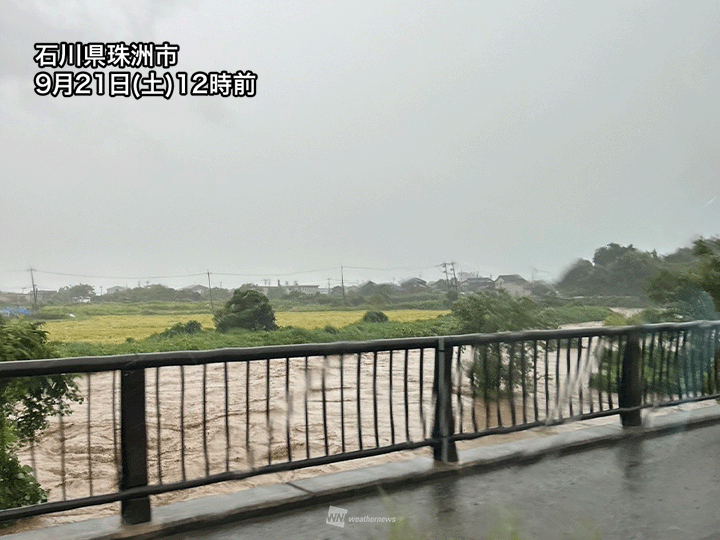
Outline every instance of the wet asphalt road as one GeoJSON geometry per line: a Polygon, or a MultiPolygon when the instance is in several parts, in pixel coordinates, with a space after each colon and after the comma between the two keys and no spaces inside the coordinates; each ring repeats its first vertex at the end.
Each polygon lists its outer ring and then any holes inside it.
{"type": "Polygon", "coordinates": [[[597,539],[695,539],[720,540],[720,425],[656,437],[626,441],[616,445],[559,457],[549,457],[533,464],[490,472],[433,481],[394,492],[334,501],[333,505],[348,510],[343,528],[326,524],[328,505],[281,514],[273,518],[215,529],[176,535],[175,540],[285,539],[333,539],[337,538],[380,539],[420,538],[429,539],[597,539]],[[405,517],[411,529],[395,535],[387,523],[349,523],[349,517],[405,517]]]}

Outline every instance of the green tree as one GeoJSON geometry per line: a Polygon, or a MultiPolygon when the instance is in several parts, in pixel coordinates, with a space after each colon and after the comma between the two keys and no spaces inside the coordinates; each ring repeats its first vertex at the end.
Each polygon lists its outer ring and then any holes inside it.
{"type": "Polygon", "coordinates": [[[693,248],[693,253],[699,260],[695,270],[695,278],[699,286],[711,296],[715,307],[716,312],[720,312],[720,238],[715,238],[707,239],[699,239],[695,241],[693,248]]]}
{"type": "MultiPolygon", "coordinates": [[[[543,329],[556,328],[557,324],[540,306],[527,297],[514,298],[504,291],[492,292],[485,291],[461,298],[452,305],[452,313],[459,323],[459,331],[469,333],[489,333],[530,329],[543,329]]],[[[503,397],[511,396],[516,385],[521,384],[523,378],[527,378],[533,366],[529,353],[523,363],[519,360],[520,347],[506,344],[494,344],[475,347],[472,364],[468,367],[468,374],[480,397],[485,397],[493,401],[503,397]]]]}
{"type": "Polygon", "coordinates": [[[691,320],[696,319],[716,319],[720,310],[720,238],[701,239],[694,242],[692,251],[695,263],[691,266],[684,266],[679,269],[662,269],[647,281],[646,289],[651,299],[657,303],[666,306],[668,310],[679,318],[691,320]]]}
{"type": "Polygon", "coordinates": [[[254,331],[259,330],[277,330],[274,312],[266,296],[254,290],[245,290],[237,289],[224,308],[218,311],[214,318],[216,329],[222,333],[235,328],[254,331]]]}
{"type": "MultiPolygon", "coordinates": [[[[48,425],[48,417],[69,413],[71,402],[82,402],[73,375],[50,375],[52,376],[0,379],[0,480],[0,508],[9,508],[44,502],[48,496],[37,482],[30,467],[21,465],[17,457],[17,450],[36,441],[41,433],[48,425]]],[[[39,323],[32,323],[22,320],[7,322],[0,317],[0,361],[25,360],[55,357],[54,350],[48,345],[46,332],[40,329],[39,323]]]]}
{"type": "Polygon", "coordinates": [[[68,286],[60,288],[59,291],[52,296],[51,302],[57,304],[68,304],[77,298],[91,298],[95,297],[95,293],[94,289],[91,285],[83,284],[78,284],[80,285],[68,286]]]}
{"type": "Polygon", "coordinates": [[[492,292],[484,291],[462,297],[453,304],[451,309],[452,313],[459,322],[461,332],[468,333],[489,333],[530,329],[541,329],[556,328],[557,324],[542,308],[528,297],[522,297],[516,298],[501,290],[492,292]]]}
{"type": "Polygon", "coordinates": [[[593,286],[592,282],[594,274],[594,267],[591,261],[579,259],[565,272],[557,284],[558,289],[567,294],[574,295],[578,295],[586,293],[593,286]]]}

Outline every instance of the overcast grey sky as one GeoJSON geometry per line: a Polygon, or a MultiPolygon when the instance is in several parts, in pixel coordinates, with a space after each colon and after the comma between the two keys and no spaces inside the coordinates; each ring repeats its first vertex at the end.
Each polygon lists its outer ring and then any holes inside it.
{"type": "MultiPolygon", "coordinates": [[[[427,279],[440,278],[439,262],[454,260],[460,270],[530,275],[532,267],[550,272],[537,277],[555,278],[578,257],[590,258],[595,248],[613,241],[667,253],[699,236],[720,233],[720,2],[707,0],[668,1],[288,2],[156,1],[152,2],[0,0],[0,291],[29,286],[28,268],[84,275],[113,276],[185,275],[206,271],[256,275],[219,278],[226,287],[290,272],[322,270],[279,278],[311,284],[339,279],[339,266],[392,269],[385,271],[347,269],[346,280],[393,280],[420,274],[427,279]],[[34,94],[34,42],[168,42],[180,45],[179,64],[168,71],[252,71],[258,74],[256,98],[190,97],[155,98],[43,97],[34,94]]],[[[39,274],[38,285],[49,288],[82,282],[107,286],[125,282],[39,274]]],[[[175,286],[203,281],[193,277],[158,281],[175,286]]]]}

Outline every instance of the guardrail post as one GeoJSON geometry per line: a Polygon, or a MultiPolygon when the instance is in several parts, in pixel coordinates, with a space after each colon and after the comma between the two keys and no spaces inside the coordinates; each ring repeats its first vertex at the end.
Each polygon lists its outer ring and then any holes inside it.
{"type": "MultiPolygon", "coordinates": [[[[147,457],[147,435],[145,401],[145,373],[143,369],[121,371],[121,456],[122,470],[120,486],[121,491],[131,488],[146,486],[148,482],[147,457]]],[[[136,524],[151,521],[151,510],[149,496],[143,496],[121,501],[121,516],[124,524],[136,524]]]]}
{"type": "Polygon", "coordinates": [[[436,396],[434,421],[432,432],[432,437],[441,440],[433,446],[433,456],[435,460],[447,463],[458,461],[458,457],[455,442],[449,438],[454,432],[454,421],[452,407],[452,348],[448,356],[445,347],[444,338],[439,338],[436,356],[433,387],[436,396]]]}
{"type": "MultiPolygon", "coordinates": [[[[642,405],[642,386],[640,376],[640,364],[641,358],[640,337],[638,332],[632,332],[627,336],[627,340],[623,358],[621,377],[618,392],[619,404],[620,408],[635,407],[642,405]]],[[[623,427],[642,426],[641,413],[640,409],[633,411],[620,413],[621,420],[623,427]]]]}

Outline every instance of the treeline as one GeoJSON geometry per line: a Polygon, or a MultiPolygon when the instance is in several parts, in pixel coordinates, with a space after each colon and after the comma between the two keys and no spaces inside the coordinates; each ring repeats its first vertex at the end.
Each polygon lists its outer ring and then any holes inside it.
{"type": "Polygon", "coordinates": [[[615,243],[611,243],[606,246],[596,249],[592,261],[579,259],[562,275],[556,286],[559,293],[569,296],[629,296],[650,299],[648,288],[649,280],[663,271],[674,273],[688,271],[698,264],[699,259],[691,247],[680,248],[673,253],[665,256],[658,255],[656,251],[642,251],[632,245],[624,246],[615,243]]]}
{"type": "Polygon", "coordinates": [[[594,297],[623,294],[647,299],[659,308],[652,315],[652,319],[636,322],[657,322],[661,320],[680,320],[717,319],[720,311],[720,237],[707,239],[701,238],[695,241],[691,247],[681,248],[669,255],[659,256],[655,251],[649,252],[640,251],[632,246],[613,244],[597,249],[592,261],[579,260],[565,273],[557,285],[559,291],[567,295],[594,297]]]}

